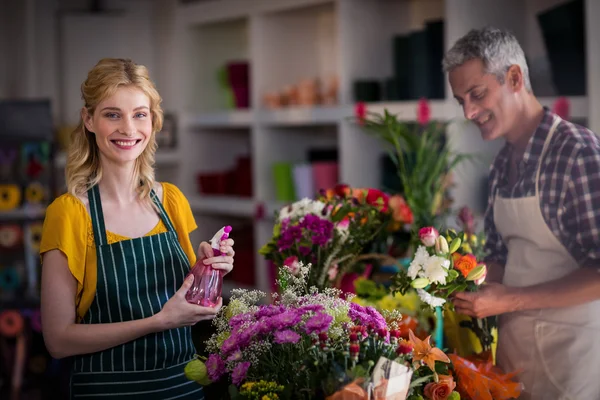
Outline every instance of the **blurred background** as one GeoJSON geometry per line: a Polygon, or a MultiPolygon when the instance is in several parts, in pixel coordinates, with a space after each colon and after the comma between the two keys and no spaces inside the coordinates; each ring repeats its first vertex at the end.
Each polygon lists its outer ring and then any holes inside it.
{"type": "Polygon", "coordinates": [[[427,99],[433,119],[447,124],[446,137],[456,151],[480,154],[480,162],[463,164],[454,175],[452,208],[470,207],[480,219],[486,205],[487,172],[492,159],[503,143],[483,143],[476,128],[465,122],[440,69],[443,52],[470,29],[491,25],[512,30],[521,42],[528,59],[533,89],[545,106],[566,108],[569,119],[600,133],[600,27],[592,21],[600,15],[600,1],[594,0],[102,0],[0,0],[0,399],[18,392],[25,399],[60,398],[67,384],[68,360],[53,360],[46,352],[40,332],[39,307],[39,243],[45,207],[64,191],[64,152],[82,106],[79,88],[91,68],[103,57],[129,58],[147,67],[161,94],[166,117],[156,161],[157,179],[177,184],[189,200],[200,228],[193,234],[193,243],[209,239],[222,225],[232,225],[236,244],[236,269],[227,277],[225,293],[233,287],[253,287],[269,290],[273,277],[258,249],[271,238],[274,212],[284,205],[338,183],[386,189],[393,185],[395,171],[382,145],[351,120],[357,112],[391,112],[409,124],[416,119],[418,100],[427,99]],[[22,315],[23,326],[10,324],[10,311],[22,315]]]}

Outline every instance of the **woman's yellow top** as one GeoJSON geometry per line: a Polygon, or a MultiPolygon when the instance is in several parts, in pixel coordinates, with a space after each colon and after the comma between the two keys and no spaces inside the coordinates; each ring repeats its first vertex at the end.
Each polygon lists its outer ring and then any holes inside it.
{"type": "MultiPolygon", "coordinates": [[[[47,208],[43,228],[40,249],[40,255],[54,249],[60,250],[67,257],[69,269],[77,281],[76,305],[77,321],[81,320],[89,308],[95,296],[97,280],[97,259],[91,218],[84,204],[77,198],[70,194],[63,194],[52,202],[47,208]]],[[[183,194],[175,185],[168,183],[162,183],[163,191],[162,203],[177,233],[180,244],[188,258],[191,266],[196,262],[196,253],[188,234],[197,228],[189,203],[183,194]]],[[[168,231],[161,218],[159,222],[145,237],[168,231]]],[[[107,231],[106,231],[108,244],[130,239],[107,231]]]]}

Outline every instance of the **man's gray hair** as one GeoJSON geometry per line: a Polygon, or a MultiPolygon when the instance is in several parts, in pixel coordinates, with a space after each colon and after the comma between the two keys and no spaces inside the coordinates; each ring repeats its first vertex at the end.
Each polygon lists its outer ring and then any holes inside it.
{"type": "Polygon", "coordinates": [[[525,88],[531,92],[531,84],[529,76],[529,71],[524,52],[516,38],[512,33],[491,27],[487,27],[478,30],[474,29],[470,31],[456,42],[450,50],[445,55],[442,63],[444,72],[449,72],[456,68],[473,59],[481,59],[487,72],[495,75],[499,82],[503,84],[506,73],[512,65],[518,65],[522,72],[525,88]]]}

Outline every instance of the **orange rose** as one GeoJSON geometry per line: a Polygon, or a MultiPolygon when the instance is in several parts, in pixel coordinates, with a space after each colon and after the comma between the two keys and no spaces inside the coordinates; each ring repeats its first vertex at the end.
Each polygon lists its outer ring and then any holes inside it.
{"type": "Polygon", "coordinates": [[[433,400],[447,400],[454,390],[456,386],[452,376],[446,375],[439,375],[439,381],[430,383],[425,386],[424,390],[424,394],[426,398],[433,400]]]}
{"type": "MultiPolygon", "coordinates": [[[[462,256],[456,260],[455,258],[454,268],[461,272],[465,278],[477,265],[477,261],[474,255],[470,254],[462,256]]],[[[453,256],[454,258],[454,253],[453,256]]]]}
{"type": "Polygon", "coordinates": [[[389,198],[389,206],[392,211],[392,216],[394,221],[409,224],[413,223],[413,216],[412,212],[410,208],[403,197],[399,195],[394,195],[389,198]]]}

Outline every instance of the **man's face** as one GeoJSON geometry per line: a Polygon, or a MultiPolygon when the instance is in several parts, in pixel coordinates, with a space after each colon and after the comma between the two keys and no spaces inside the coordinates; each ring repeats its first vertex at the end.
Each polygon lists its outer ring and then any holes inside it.
{"type": "Polygon", "coordinates": [[[515,91],[510,89],[508,83],[500,84],[494,75],[486,73],[482,59],[473,59],[456,68],[449,73],[449,80],[454,96],[462,107],[465,118],[474,122],[479,127],[483,140],[493,140],[504,137],[513,125],[516,96],[515,91]]]}

